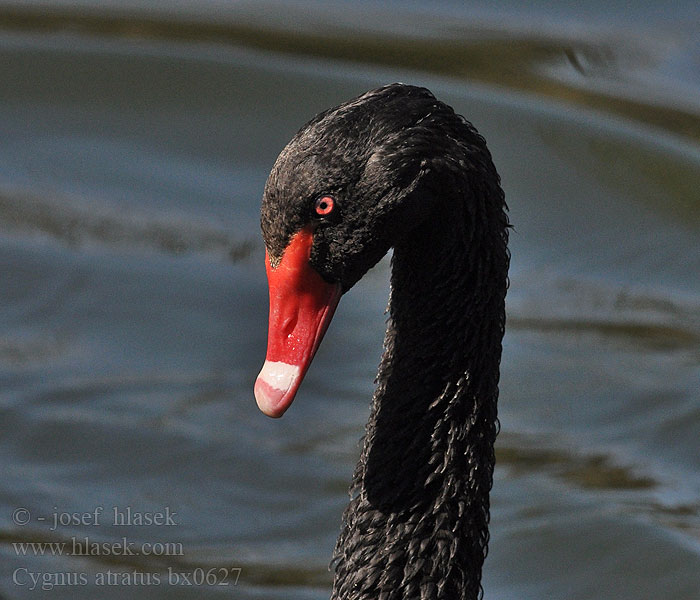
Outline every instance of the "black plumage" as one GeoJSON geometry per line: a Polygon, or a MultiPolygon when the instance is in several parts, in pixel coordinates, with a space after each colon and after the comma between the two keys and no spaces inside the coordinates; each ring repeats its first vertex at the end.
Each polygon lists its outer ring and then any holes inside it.
{"type": "Polygon", "coordinates": [[[388,328],[370,416],[332,564],[336,574],[332,598],[346,600],[471,599],[479,597],[482,565],[487,551],[490,492],[494,465],[494,442],[498,431],[497,398],[509,258],[507,209],[497,173],[485,142],[472,125],[425,89],[393,83],[319,114],[302,128],[282,152],[272,170],[264,192],[261,225],[271,264],[278,262],[294,233],[307,226],[314,228],[310,264],[327,282],[339,282],[346,292],[393,246],[388,328]],[[327,218],[314,213],[314,203],[325,194],[336,200],[336,210],[327,218]]]}

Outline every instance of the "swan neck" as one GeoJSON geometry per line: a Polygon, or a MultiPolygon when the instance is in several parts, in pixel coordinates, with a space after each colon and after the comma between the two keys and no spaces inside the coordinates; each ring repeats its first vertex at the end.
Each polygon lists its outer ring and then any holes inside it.
{"type": "Polygon", "coordinates": [[[490,240],[499,239],[499,231],[469,233],[447,218],[425,221],[394,249],[389,317],[382,359],[362,452],[354,477],[351,495],[335,557],[336,576],[333,599],[366,600],[382,596],[377,591],[393,589],[402,591],[386,598],[447,598],[474,599],[479,598],[481,573],[488,538],[489,500],[494,464],[493,446],[498,429],[497,413],[498,377],[504,321],[504,303],[508,257],[505,242],[494,247],[490,240]]]}

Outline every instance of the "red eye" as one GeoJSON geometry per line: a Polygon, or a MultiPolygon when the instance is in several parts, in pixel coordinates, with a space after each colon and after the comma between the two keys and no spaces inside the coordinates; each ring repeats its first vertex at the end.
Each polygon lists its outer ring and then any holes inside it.
{"type": "Polygon", "coordinates": [[[331,196],[322,196],[316,201],[315,206],[315,210],[316,214],[321,216],[325,216],[331,213],[334,209],[335,201],[331,196]]]}

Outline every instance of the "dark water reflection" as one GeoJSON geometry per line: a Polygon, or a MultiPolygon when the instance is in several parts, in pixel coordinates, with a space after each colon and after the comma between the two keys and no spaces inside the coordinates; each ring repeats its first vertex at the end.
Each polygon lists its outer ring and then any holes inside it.
{"type": "MultiPolygon", "coordinates": [[[[0,257],[5,283],[0,289],[0,589],[7,598],[46,597],[325,599],[332,579],[326,567],[340,522],[381,348],[389,263],[383,261],[344,299],[295,405],[281,422],[262,418],[252,399],[252,384],[265,350],[267,300],[257,220],[261,190],[275,155],[299,125],[319,110],[389,79],[426,84],[474,122],[487,138],[503,177],[515,227],[502,381],[501,419],[490,553],[485,572],[486,598],[697,598],[700,594],[700,300],[698,115],[687,102],[653,102],[619,79],[615,93],[587,90],[548,69],[572,49],[572,41],[536,41],[516,28],[505,38],[457,21],[443,38],[409,20],[375,25],[395,35],[391,44],[374,31],[337,45],[301,27],[281,33],[279,18],[186,28],[158,18],[106,20],[96,13],[69,23],[42,11],[12,22],[4,8],[0,41],[0,257]],[[24,554],[16,544],[30,542],[83,543],[86,536],[95,543],[161,544],[162,553],[137,556],[89,551],[83,556],[24,554]],[[167,583],[169,568],[176,572],[241,569],[237,586],[186,586],[167,583]],[[175,525],[115,526],[112,507],[142,512],[175,511],[175,525]],[[32,591],[28,572],[85,574],[88,584],[32,591]],[[104,507],[102,522],[51,526],[53,513],[89,513],[104,507]],[[109,571],[120,575],[119,584],[98,586],[95,579],[109,571]],[[30,522],[17,524],[17,508],[27,508],[30,522]],[[406,42],[422,32],[424,46],[406,42]]],[[[579,70],[605,71],[595,57],[620,56],[588,35],[575,48],[579,70]]],[[[318,23],[335,14],[317,8],[318,23]]],[[[454,9],[441,2],[435,19],[454,9]]]]}

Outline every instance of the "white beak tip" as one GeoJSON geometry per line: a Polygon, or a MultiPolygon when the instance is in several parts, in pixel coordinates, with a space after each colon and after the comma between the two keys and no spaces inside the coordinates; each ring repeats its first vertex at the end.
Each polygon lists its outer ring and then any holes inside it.
{"type": "Polygon", "coordinates": [[[265,414],[273,418],[280,418],[291,404],[300,381],[301,367],[281,362],[266,360],[255,383],[254,392],[258,407],[265,414]]]}

